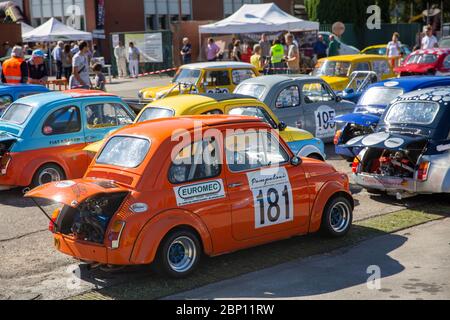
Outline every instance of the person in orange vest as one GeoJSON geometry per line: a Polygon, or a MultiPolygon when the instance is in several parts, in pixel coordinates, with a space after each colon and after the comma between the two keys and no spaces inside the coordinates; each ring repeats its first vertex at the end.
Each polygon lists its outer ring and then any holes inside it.
{"type": "Polygon", "coordinates": [[[3,83],[12,84],[27,83],[28,73],[27,65],[23,57],[23,52],[22,47],[16,46],[12,49],[11,58],[3,62],[2,69],[2,73],[1,78],[3,83]]]}

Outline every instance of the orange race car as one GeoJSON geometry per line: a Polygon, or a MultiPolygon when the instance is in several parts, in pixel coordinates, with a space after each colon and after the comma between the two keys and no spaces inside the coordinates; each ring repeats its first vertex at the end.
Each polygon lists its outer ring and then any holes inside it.
{"type": "Polygon", "coordinates": [[[353,200],[349,190],[349,178],[324,162],[296,157],[274,129],[254,117],[239,117],[214,115],[173,118],[146,122],[123,128],[109,137],[82,179],[50,183],[30,191],[25,197],[49,199],[63,204],[62,208],[55,211],[50,219],[50,229],[54,234],[54,244],[59,251],[86,262],[116,266],[144,264],[153,264],[157,270],[176,278],[187,276],[198,266],[201,255],[215,256],[299,235],[322,231],[329,236],[338,237],[346,235],[352,224],[353,200]]]}

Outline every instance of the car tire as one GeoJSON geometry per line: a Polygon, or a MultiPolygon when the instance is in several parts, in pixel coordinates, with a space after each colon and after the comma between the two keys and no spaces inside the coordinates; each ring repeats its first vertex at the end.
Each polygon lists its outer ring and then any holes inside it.
{"type": "Polygon", "coordinates": [[[65,180],[66,176],[63,169],[59,166],[55,164],[46,164],[42,166],[41,166],[35,173],[33,177],[31,187],[34,188],[42,185],[47,183],[65,180]]]}
{"type": "Polygon", "coordinates": [[[322,218],[321,230],[322,234],[333,238],[337,238],[345,236],[350,230],[352,225],[353,217],[353,207],[350,201],[346,197],[342,196],[337,196],[329,201],[325,207],[322,218]]]}
{"type": "Polygon", "coordinates": [[[157,273],[173,278],[177,279],[186,277],[193,273],[199,264],[202,253],[202,249],[200,241],[195,233],[187,229],[180,229],[172,232],[167,235],[160,244],[154,264],[154,268],[157,273]]]}

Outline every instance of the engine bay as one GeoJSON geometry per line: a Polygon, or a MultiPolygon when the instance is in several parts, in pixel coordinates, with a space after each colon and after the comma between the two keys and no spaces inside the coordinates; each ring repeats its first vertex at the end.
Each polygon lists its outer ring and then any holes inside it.
{"type": "Polygon", "coordinates": [[[76,209],[68,206],[64,206],[56,221],[57,229],[54,231],[67,235],[73,236],[74,239],[100,244],[104,243],[105,234],[112,218],[119,209],[125,198],[128,193],[117,193],[112,194],[96,196],[87,200],[81,204],[76,209]]]}

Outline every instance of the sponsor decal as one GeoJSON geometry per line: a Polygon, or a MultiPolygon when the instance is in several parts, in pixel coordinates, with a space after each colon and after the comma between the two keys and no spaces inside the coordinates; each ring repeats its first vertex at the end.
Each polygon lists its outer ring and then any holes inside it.
{"type": "Polygon", "coordinates": [[[403,139],[399,138],[391,138],[385,141],[385,146],[388,148],[397,148],[404,144],[405,141],[403,139]]]}
{"type": "Polygon", "coordinates": [[[225,198],[225,192],[223,182],[220,178],[220,180],[216,180],[193,184],[186,185],[174,188],[177,204],[179,206],[188,205],[196,203],[214,200],[218,199],[225,198]]]}
{"type": "Polygon", "coordinates": [[[254,203],[255,229],[257,229],[294,221],[293,197],[292,190],[288,174],[286,168],[276,168],[274,169],[268,169],[247,173],[248,183],[253,195],[254,203]]]}
{"type": "Polygon", "coordinates": [[[336,130],[336,125],[334,119],[336,115],[336,111],[328,106],[324,105],[318,108],[315,112],[316,132],[316,137],[320,139],[334,137],[336,130]]]}
{"type": "Polygon", "coordinates": [[[399,82],[395,81],[389,81],[383,84],[385,85],[383,86],[388,87],[394,87],[399,85],[399,82]]]}

